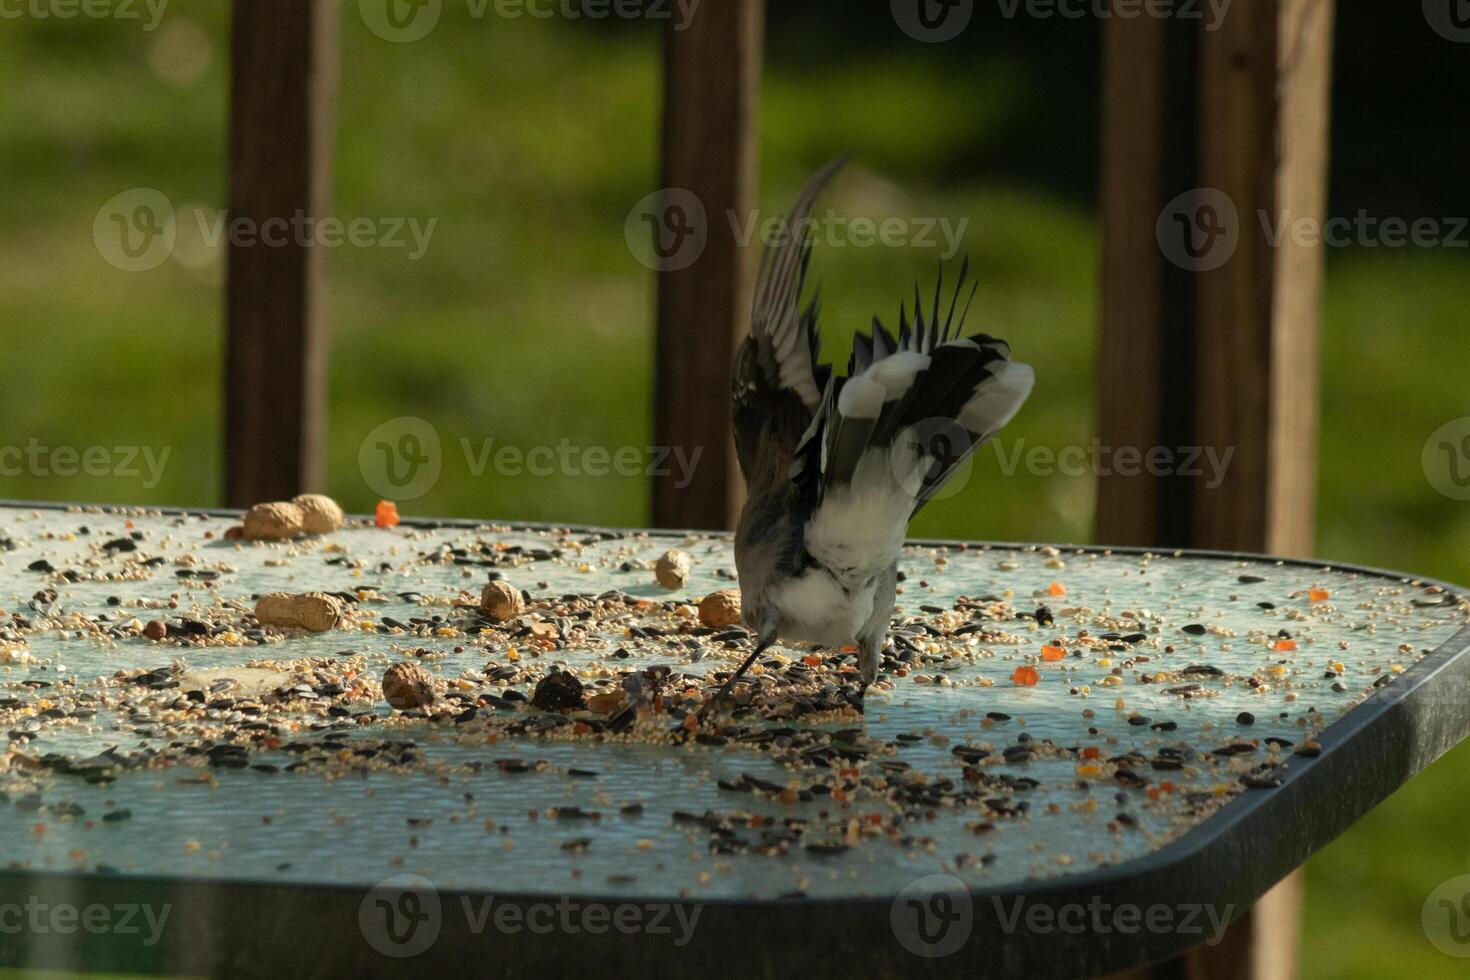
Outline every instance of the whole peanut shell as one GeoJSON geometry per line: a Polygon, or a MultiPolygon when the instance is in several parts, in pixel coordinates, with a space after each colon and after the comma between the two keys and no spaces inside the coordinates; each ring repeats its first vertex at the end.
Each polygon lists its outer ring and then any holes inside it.
{"type": "Polygon", "coordinates": [[[263,625],[306,630],[310,632],[323,632],[333,629],[342,621],[344,613],[341,603],[336,597],[322,593],[291,594],[285,593],[273,593],[261,597],[258,601],[255,610],[256,619],[263,625]]]}
{"type": "Polygon", "coordinates": [[[307,534],[327,534],[338,530],[343,526],[344,518],[342,508],[330,497],[319,494],[302,494],[291,502],[301,510],[303,517],[301,527],[307,534]]]}
{"type": "Polygon", "coordinates": [[[290,539],[302,533],[305,516],[301,508],[294,503],[284,502],[256,504],[246,512],[243,521],[243,535],[246,540],[257,541],[290,539]]]}

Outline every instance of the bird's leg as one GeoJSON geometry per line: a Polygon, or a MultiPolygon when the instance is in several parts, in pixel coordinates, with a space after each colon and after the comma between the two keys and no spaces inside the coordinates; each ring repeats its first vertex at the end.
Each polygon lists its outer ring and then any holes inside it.
{"type": "Polygon", "coordinates": [[[702,723],[707,713],[714,704],[727,696],[734,686],[745,674],[761,654],[765,652],[774,642],[774,638],[760,640],[756,647],[744,662],[724,683],[716,694],[704,703],[697,717],[697,723],[702,723]]]}
{"type": "Polygon", "coordinates": [[[883,632],[875,635],[861,638],[859,644],[859,675],[861,679],[855,699],[849,699],[849,703],[861,714],[865,713],[865,695],[870,685],[876,681],[880,667],[884,637],[883,632]]]}

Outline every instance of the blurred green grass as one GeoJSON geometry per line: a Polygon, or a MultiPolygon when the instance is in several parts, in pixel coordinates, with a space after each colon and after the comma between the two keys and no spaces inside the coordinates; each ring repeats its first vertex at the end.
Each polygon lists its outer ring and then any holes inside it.
{"type": "MultiPolygon", "coordinates": [[[[444,474],[431,492],[403,508],[412,513],[636,525],[647,521],[648,488],[643,478],[473,476],[460,444],[646,446],[651,442],[652,276],[629,255],[622,234],[629,207],[659,184],[656,158],[660,56],[653,26],[602,31],[542,20],[459,22],[452,4],[437,32],[418,44],[388,45],[345,15],[334,215],[438,219],[427,254],[412,262],[402,250],[342,247],[330,254],[331,361],[328,490],[356,511],[375,502],[358,469],[359,446],[374,427],[402,414],[429,419],[445,442],[444,474]]],[[[187,209],[224,206],[225,7],[200,5],[169,15],[156,33],[108,21],[9,21],[0,35],[0,170],[15,193],[0,195],[0,311],[6,330],[6,394],[0,445],[147,446],[171,451],[162,483],[150,488],[134,477],[0,476],[1,497],[197,505],[220,500],[222,254],[200,241],[187,209]],[[184,215],[175,259],[148,273],[125,273],[103,262],[90,232],[98,207],[122,189],[158,188],[184,215]]],[[[857,160],[827,201],[840,215],[969,217],[966,243],[981,284],[971,324],[1007,337],[1037,369],[1038,387],[1002,447],[1085,445],[1094,433],[1097,234],[1095,206],[1049,189],[1042,160],[1035,180],[955,175],[959,157],[1030,114],[1067,110],[1036,103],[1038,65],[1003,57],[956,67],[913,45],[886,55],[808,63],[772,58],[762,102],[762,211],[780,213],[806,173],[843,148],[857,160]]],[[[1456,371],[1470,349],[1463,321],[1466,261],[1447,252],[1375,250],[1331,255],[1325,303],[1319,554],[1470,583],[1470,508],[1435,493],[1419,466],[1421,446],[1438,424],[1470,413],[1470,391],[1456,371]]],[[[1444,976],[1451,965],[1422,936],[1419,905],[1438,882],[1470,869],[1470,847],[1460,831],[1470,748],[1458,749],[1310,862],[1304,977],[1444,976]]],[[[1085,542],[1091,533],[1092,478],[1000,472],[994,454],[982,453],[967,488],[927,509],[913,531],[928,536],[1085,542]]],[[[818,251],[831,354],[845,356],[848,335],[934,275],[939,250],[875,248],[818,251]]]]}

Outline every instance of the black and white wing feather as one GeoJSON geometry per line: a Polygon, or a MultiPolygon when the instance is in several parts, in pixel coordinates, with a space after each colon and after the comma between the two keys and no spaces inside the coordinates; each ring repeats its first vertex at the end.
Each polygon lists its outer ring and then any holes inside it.
{"type": "Polygon", "coordinates": [[[749,482],[761,462],[774,456],[788,462],[821,402],[830,374],[830,366],[820,363],[820,343],[817,325],[820,303],[815,295],[804,308],[799,304],[806,284],[812,244],[808,229],[813,207],[826,186],[847,160],[842,156],[810,177],[788,217],[781,238],[764,252],[757,278],[749,334],[737,353],[732,392],[737,453],[743,474],[749,482]]]}
{"type": "Polygon", "coordinates": [[[870,334],[857,336],[846,376],[829,379],[822,401],[799,446],[789,474],[810,509],[804,535],[807,551],[828,568],[857,582],[869,579],[896,556],[912,516],[942,487],[964,460],[1014,416],[1033,389],[1034,375],[1029,365],[1013,362],[1007,342],[982,334],[960,336],[973,289],[959,307],[969,269],[966,261],[947,313],[942,312],[942,273],[932,312],[927,315],[916,290],[913,324],[902,306],[896,339],[876,317],[870,334]]]}

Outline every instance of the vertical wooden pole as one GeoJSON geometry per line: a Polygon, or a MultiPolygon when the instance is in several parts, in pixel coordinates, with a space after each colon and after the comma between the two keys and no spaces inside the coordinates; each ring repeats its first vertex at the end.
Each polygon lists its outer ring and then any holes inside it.
{"type": "Polygon", "coordinates": [[[234,0],[232,15],[229,202],[230,219],[249,235],[231,242],[228,252],[225,455],[225,497],[231,507],[278,499],[321,486],[326,338],[322,323],[325,283],[323,250],[303,242],[304,219],[321,219],[329,206],[333,115],[338,63],[339,0],[234,0]]]}
{"type": "Polygon", "coordinates": [[[1318,381],[1318,329],[1323,249],[1294,241],[1286,221],[1322,222],[1325,212],[1333,7],[1331,0],[1275,0],[1237,7],[1202,45],[1200,183],[1223,191],[1236,205],[1240,230],[1234,256],[1218,268],[1198,274],[1197,430],[1202,445],[1235,446],[1235,456],[1223,482],[1216,488],[1199,487],[1193,502],[1193,538],[1205,546],[1310,555],[1315,518],[1318,381]]]}
{"type": "Polygon", "coordinates": [[[655,426],[657,444],[701,453],[690,484],[679,488],[674,476],[654,477],[652,521],[655,527],[722,528],[732,526],[740,498],[732,453],[729,391],[734,349],[747,328],[751,257],[738,244],[729,216],[736,215],[742,228],[756,201],[757,122],[764,25],[762,0],[723,0],[701,4],[683,29],[670,23],[666,40],[663,136],[663,186],[692,192],[702,206],[708,237],[703,253],[689,266],[660,272],[658,284],[655,426]]]}
{"type": "MultiPolygon", "coordinates": [[[[1193,176],[1192,34],[1163,18],[1142,17],[1123,24],[1112,18],[1104,34],[1104,124],[1101,140],[1102,169],[1100,195],[1102,249],[1099,431],[1105,445],[1147,447],[1168,444],[1171,435],[1187,436],[1193,414],[1187,373],[1192,294],[1186,272],[1170,264],[1157,242],[1158,214],[1164,203],[1190,187],[1193,176]]],[[[1108,543],[1182,547],[1187,538],[1187,486],[1145,473],[1112,473],[1098,482],[1097,538],[1108,543]]]]}
{"type": "MultiPolygon", "coordinates": [[[[1214,30],[1150,18],[1111,18],[1106,25],[1102,199],[1104,246],[1100,433],[1108,447],[1204,447],[1231,457],[1218,486],[1197,477],[1104,474],[1100,479],[1096,538],[1103,543],[1218,548],[1309,555],[1313,542],[1318,384],[1318,325],[1323,251],[1277,235],[1284,220],[1319,222],[1324,218],[1333,0],[1264,0],[1234,6],[1214,30]]],[[[1219,945],[1131,976],[1283,980],[1295,975],[1301,890],[1299,871],[1268,892],[1219,945]]]]}

